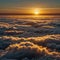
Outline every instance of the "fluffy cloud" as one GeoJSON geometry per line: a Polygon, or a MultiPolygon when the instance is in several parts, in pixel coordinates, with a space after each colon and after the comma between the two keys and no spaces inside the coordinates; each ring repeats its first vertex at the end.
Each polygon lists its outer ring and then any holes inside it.
{"type": "Polygon", "coordinates": [[[56,20],[58,21],[51,20],[47,20],[41,19],[37,20],[33,19],[34,20],[29,19],[25,20],[27,19],[16,19],[12,18],[14,19],[8,18],[2,18],[4,19],[0,19],[0,60],[60,60],[60,52],[59,54],[60,50],[60,27],[59,29],[60,25],[60,21],[56,20]]]}

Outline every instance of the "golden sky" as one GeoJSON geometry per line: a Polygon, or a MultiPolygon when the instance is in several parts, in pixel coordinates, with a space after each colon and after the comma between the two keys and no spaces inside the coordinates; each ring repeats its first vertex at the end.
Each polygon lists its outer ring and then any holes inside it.
{"type": "Polygon", "coordinates": [[[39,10],[40,14],[49,13],[60,13],[60,9],[58,8],[18,8],[16,9],[0,9],[0,13],[15,13],[28,14],[33,14],[35,9],[39,10]]]}
{"type": "Polygon", "coordinates": [[[41,10],[40,11],[40,13],[60,13],[60,0],[0,0],[0,13],[27,13],[25,14],[29,13],[33,13],[35,9],[41,10]]]}

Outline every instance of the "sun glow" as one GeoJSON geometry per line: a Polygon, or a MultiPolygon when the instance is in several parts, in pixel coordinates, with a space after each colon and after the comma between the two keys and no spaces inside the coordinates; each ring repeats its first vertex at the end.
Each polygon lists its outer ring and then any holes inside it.
{"type": "Polygon", "coordinates": [[[36,15],[40,14],[39,10],[37,9],[35,9],[34,12],[35,16],[36,15]]]}

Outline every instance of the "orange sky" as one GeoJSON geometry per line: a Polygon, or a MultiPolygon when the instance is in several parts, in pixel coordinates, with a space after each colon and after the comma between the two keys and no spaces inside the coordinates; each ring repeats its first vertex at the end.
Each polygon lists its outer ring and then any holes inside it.
{"type": "Polygon", "coordinates": [[[41,14],[48,13],[60,13],[60,9],[58,8],[27,8],[29,9],[25,8],[19,8],[21,9],[18,8],[16,9],[0,9],[0,13],[15,13],[28,14],[33,14],[35,9],[38,9],[39,10],[41,14]]]}
{"type": "Polygon", "coordinates": [[[21,14],[26,13],[24,14],[31,13],[29,14],[34,13],[34,11],[37,7],[40,11],[40,13],[60,13],[60,0],[0,0],[0,13],[23,13],[21,14]]]}

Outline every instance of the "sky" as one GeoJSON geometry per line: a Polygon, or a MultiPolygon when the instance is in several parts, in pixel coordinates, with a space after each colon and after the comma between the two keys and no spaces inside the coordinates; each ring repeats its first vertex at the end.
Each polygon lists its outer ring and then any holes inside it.
{"type": "Polygon", "coordinates": [[[60,0],[0,0],[0,13],[5,13],[3,12],[12,13],[10,12],[19,13],[23,13],[21,12],[25,13],[29,12],[28,13],[30,12],[31,13],[33,9],[38,8],[46,12],[46,11],[51,12],[51,11],[55,13],[56,11],[56,13],[60,13],[60,0]]]}

